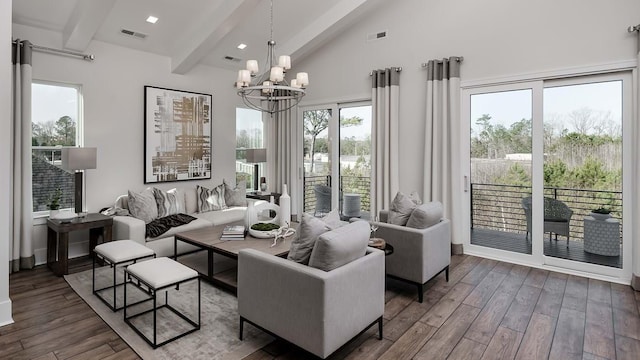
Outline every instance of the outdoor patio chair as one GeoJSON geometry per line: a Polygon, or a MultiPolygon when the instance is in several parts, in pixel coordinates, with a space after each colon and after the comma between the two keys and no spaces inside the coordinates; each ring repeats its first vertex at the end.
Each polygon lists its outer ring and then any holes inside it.
{"type": "Polygon", "coordinates": [[[318,184],[314,186],[314,191],[316,199],[315,209],[314,212],[314,216],[323,216],[331,211],[331,187],[324,185],[318,184]]]}
{"type": "MultiPolygon", "coordinates": [[[[557,240],[557,235],[565,236],[567,240],[567,246],[570,235],[570,222],[573,212],[566,204],[559,200],[552,198],[544,197],[544,233],[549,232],[549,239],[551,240],[553,232],[555,235],[555,240],[557,240]]],[[[532,217],[531,206],[532,197],[526,197],[522,199],[522,206],[524,210],[526,219],[526,238],[528,241],[531,230],[532,217]]]]}

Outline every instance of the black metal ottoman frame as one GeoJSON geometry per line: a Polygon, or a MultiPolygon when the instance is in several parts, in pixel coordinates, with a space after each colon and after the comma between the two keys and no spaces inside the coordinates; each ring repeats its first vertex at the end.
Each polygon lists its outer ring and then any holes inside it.
{"type": "Polygon", "coordinates": [[[140,336],[151,346],[155,349],[156,348],[178,339],[200,329],[201,317],[201,285],[199,276],[161,287],[156,289],[125,270],[125,277],[136,279],[135,283],[133,280],[125,281],[124,292],[124,321],[140,336]],[[197,280],[198,288],[198,318],[197,322],[190,319],[185,315],[181,313],[172,306],[168,304],[168,293],[166,289],[174,287],[179,291],[179,285],[193,280],[197,280]],[[157,344],[157,310],[165,307],[170,310],[189,324],[193,326],[193,328],[157,344]],[[130,320],[148,313],[153,311],[153,342],[139,330],[130,320]],[[126,283],[130,283],[151,296],[150,298],[139,301],[133,304],[127,305],[126,300],[127,288],[126,283]],[[127,306],[131,306],[151,300],[153,301],[153,308],[128,317],[127,314],[127,306]],[[158,307],[156,301],[157,297],[157,293],[163,290],[165,291],[165,303],[158,307]]]}
{"type": "Polygon", "coordinates": [[[155,254],[151,255],[142,256],[137,258],[125,261],[119,262],[114,263],[100,254],[96,252],[94,252],[92,267],[92,290],[94,295],[96,296],[104,303],[114,312],[123,308],[124,307],[117,307],[116,300],[116,290],[118,286],[125,285],[127,276],[123,275],[123,283],[117,284],[116,274],[117,266],[130,262],[134,264],[139,260],[149,257],[157,258],[155,254]],[[102,288],[98,289],[95,288],[95,278],[96,258],[99,258],[103,261],[107,263],[113,270],[113,285],[106,286],[102,288]],[[100,293],[102,291],[113,288],[113,305],[108,302],[100,293]]]}

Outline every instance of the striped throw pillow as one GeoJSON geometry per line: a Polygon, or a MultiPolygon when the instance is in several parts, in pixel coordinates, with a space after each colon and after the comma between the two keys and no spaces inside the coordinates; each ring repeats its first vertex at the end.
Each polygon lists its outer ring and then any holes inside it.
{"type": "Polygon", "coordinates": [[[176,188],[166,191],[154,187],[153,191],[157,206],[158,210],[158,217],[164,217],[184,212],[184,199],[180,199],[181,192],[179,192],[176,188]]]}
{"type": "Polygon", "coordinates": [[[197,200],[198,212],[205,212],[226,209],[227,207],[225,202],[224,191],[224,183],[212,189],[209,189],[198,185],[196,191],[197,189],[197,200]]]}

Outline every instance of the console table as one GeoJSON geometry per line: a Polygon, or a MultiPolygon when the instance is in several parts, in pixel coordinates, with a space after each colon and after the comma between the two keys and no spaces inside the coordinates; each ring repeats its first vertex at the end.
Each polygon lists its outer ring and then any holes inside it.
{"type": "Polygon", "coordinates": [[[584,251],[590,253],[607,256],[620,256],[620,225],[618,220],[614,218],[609,218],[605,220],[597,220],[590,216],[586,216],[584,219],[584,251]]]}
{"type": "Polygon", "coordinates": [[[68,274],[68,249],[69,233],[75,231],[89,229],[90,246],[88,254],[92,254],[100,236],[102,236],[104,243],[112,240],[112,229],[113,221],[112,217],[96,213],[90,213],[85,216],[80,218],[77,217],[68,222],[64,222],[60,220],[52,219],[47,220],[48,229],[47,236],[47,266],[52,270],[55,275],[60,276],[68,274]]]}
{"type": "Polygon", "coordinates": [[[279,205],[279,199],[281,195],[280,193],[262,193],[250,192],[246,194],[247,199],[248,198],[260,200],[264,200],[269,202],[272,196],[274,197],[274,201],[276,205],[279,205]]]}

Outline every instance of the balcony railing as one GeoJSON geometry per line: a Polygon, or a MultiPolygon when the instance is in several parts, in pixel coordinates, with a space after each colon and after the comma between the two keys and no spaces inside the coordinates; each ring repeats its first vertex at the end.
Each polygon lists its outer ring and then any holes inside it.
{"type": "MultiPolygon", "coordinates": [[[[353,193],[360,194],[361,198],[361,211],[370,211],[370,192],[371,180],[369,177],[349,176],[340,176],[340,194],[345,193],[353,193]]],[[[331,175],[324,175],[320,176],[304,176],[304,212],[313,212],[316,204],[316,199],[314,191],[314,186],[319,184],[329,186],[331,185],[331,175]]]]}
{"type": "MultiPolygon", "coordinates": [[[[471,228],[478,228],[526,234],[526,220],[522,202],[523,197],[531,196],[531,186],[526,186],[471,183],[471,228]]],[[[570,222],[570,239],[575,240],[583,239],[583,218],[596,208],[605,207],[611,210],[611,215],[622,223],[622,191],[608,191],[588,189],[580,189],[549,187],[544,187],[544,196],[559,200],[566,204],[573,212],[570,222]]]]}

